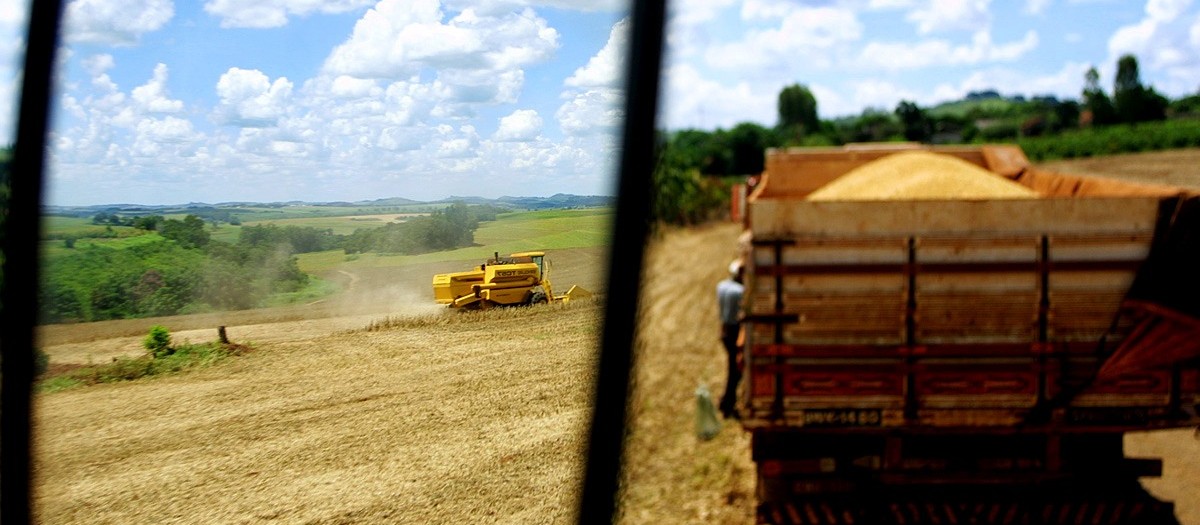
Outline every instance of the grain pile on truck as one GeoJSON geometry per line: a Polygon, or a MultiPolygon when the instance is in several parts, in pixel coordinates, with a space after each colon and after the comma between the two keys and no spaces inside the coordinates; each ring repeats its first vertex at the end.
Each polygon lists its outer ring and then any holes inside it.
{"type": "Polygon", "coordinates": [[[808,195],[805,199],[826,201],[849,200],[869,200],[1015,198],[1030,198],[1038,195],[1035,191],[956,157],[921,151],[909,151],[886,156],[854,169],[808,195]]]}
{"type": "Polygon", "coordinates": [[[758,470],[759,522],[779,523],[1175,523],[1171,503],[1156,500],[1140,488],[1137,477],[1161,475],[1159,460],[1124,458],[1123,432],[1200,425],[1200,198],[1179,189],[1069,176],[1037,170],[1016,147],[855,146],[840,148],[769,150],[762,180],[746,200],[744,221],[750,237],[746,259],[744,374],[739,407],[758,470]]]}

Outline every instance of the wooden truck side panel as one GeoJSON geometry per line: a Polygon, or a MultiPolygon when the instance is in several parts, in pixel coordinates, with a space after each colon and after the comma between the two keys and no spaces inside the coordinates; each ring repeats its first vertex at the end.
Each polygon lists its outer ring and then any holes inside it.
{"type": "MultiPolygon", "coordinates": [[[[1167,371],[1145,371],[1110,380],[1096,379],[1103,351],[1111,352],[1132,326],[1117,315],[1139,267],[1149,253],[1159,218],[1161,190],[1123,197],[1071,197],[1006,200],[812,202],[796,196],[811,190],[791,181],[775,191],[758,190],[750,202],[748,224],[754,241],[747,259],[746,352],[749,369],[744,402],[746,427],[1010,427],[1028,422],[1037,409],[1054,407],[1058,424],[1112,429],[1145,428],[1173,404],[1187,378],[1167,371]],[[1143,416],[1130,417],[1111,410],[1137,408],[1143,416]]],[[[814,164],[831,173],[869,161],[871,155],[852,153],[849,159],[832,154],[814,164]]],[[[1037,183],[1050,186],[1053,175],[1042,174],[1037,183]]],[[[986,167],[987,159],[976,149],[974,160],[986,167]]],[[[1057,185],[1064,194],[1080,185],[1057,185]]]]}

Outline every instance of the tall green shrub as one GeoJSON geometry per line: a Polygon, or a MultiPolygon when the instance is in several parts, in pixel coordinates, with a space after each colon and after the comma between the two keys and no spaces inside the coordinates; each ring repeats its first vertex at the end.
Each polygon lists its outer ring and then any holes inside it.
{"type": "Polygon", "coordinates": [[[154,358],[160,358],[168,356],[172,353],[171,338],[170,334],[167,328],[161,325],[155,325],[150,328],[149,333],[143,341],[143,345],[154,358]]]}

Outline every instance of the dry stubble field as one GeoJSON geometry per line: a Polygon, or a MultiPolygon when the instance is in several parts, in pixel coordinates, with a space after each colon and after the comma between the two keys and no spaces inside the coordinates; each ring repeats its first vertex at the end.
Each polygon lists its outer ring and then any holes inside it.
{"type": "MultiPolygon", "coordinates": [[[[176,333],[196,341],[214,338],[214,325],[229,324],[231,338],[257,343],[254,352],[208,368],[170,377],[38,395],[36,409],[36,514],[43,523],[566,523],[573,520],[601,310],[597,302],[497,312],[482,316],[431,316],[423,312],[428,275],[462,265],[428,266],[400,276],[381,269],[345,278],[354,283],[344,300],[295,308],[164,320],[176,333]],[[395,321],[376,332],[362,328],[388,315],[395,321]]],[[[648,253],[624,484],[621,495],[621,523],[753,523],[753,473],[747,436],[730,424],[712,441],[697,441],[693,431],[694,388],[703,383],[719,394],[724,374],[711,291],[733,254],[734,227],[720,225],[665,232],[653,240],[648,253]]],[[[1183,524],[1200,524],[1200,443],[1187,429],[1128,437],[1129,454],[1166,458],[1164,478],[1145,482],[1156,495],[1176,501],[1183,524]]],[[[144,320],[46,328],[40,335],[53,359],[81,363],[137,351],[137,342],[151,322],[144,320]]],[[[1056,169],[1105,170],[1200,188],[1200,150],[1055,164],[1056,169]]],[[[556,254],[557,283],[599,287],[602,249],[556,254]]]]}
{"type": "MultiPolygon", "coordinates": [[[[602,304],[595,301],[462,315],[433,306],[428,286],[431,273],[463,268],[462,262],[408,268],[362,270],[344,297],[303,308],[47,327],[40,334],[53,363],[106,362],[111,356],[134,353],[149,324],[166,323],[176,337],[199,341],[216,339],[215,325],[226,325],[234,342],[254,342],[254,351],[207,368],[176,375],[37,395],[35,410],[35,513],[42,523],[568,523],[574,519],[602,304]]],[[[599,289],[601,248],[555,251],[558,282],[599,289]]]]}

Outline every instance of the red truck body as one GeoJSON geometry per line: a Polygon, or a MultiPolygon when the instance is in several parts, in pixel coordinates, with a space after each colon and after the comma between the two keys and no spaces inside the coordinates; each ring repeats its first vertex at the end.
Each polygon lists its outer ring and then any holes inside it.
{"type": "Polygon", "coordinates": [[[808,202],[806,194],[853,168],[896,151],[896,147],[857,147],[769,151],[763,179],[747,199],[744,373],[740,402],[743,426],[752,433],[759,478],[760,521],[791,523],[1099,523],[1122,522],[1170,523],[1171,506],[1140,491],[1135,478],[1161,472],[1159,461],[1124,458],[1121,439],[1125,432],[1196,425],[1200,391],[1200,294],[1200,226],[1200,200],[1179,189],[1069,176],[1035,170],[1015,146],[924,148],[961,158],[1037,190],[1037,199],[808,202]]]}

